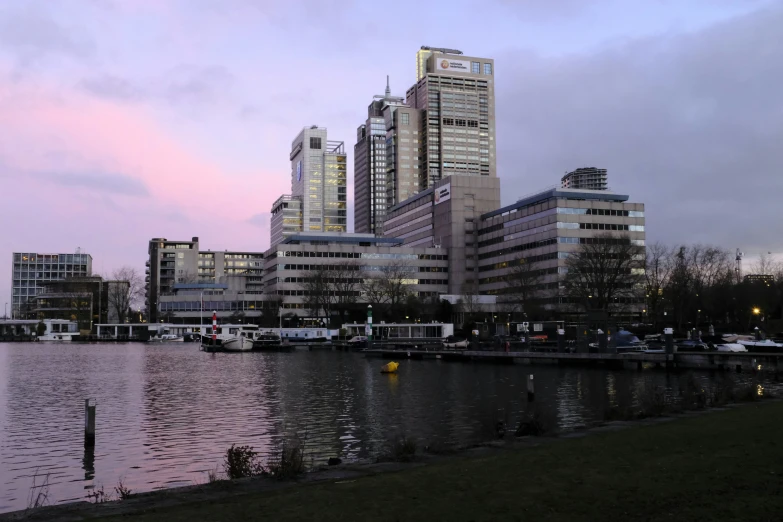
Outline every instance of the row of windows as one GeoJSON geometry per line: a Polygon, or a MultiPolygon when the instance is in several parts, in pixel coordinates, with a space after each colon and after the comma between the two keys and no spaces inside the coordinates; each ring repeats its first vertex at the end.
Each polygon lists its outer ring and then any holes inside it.
{"type": "MultiPolygon", "coordinates": [[[[330,270],[330,265],[316,265],[294,264],[283,264],[278,266],[278,270],[294,270],[299,271],[326,270],[330,270]]],[[[448,267],[412,266],[403,266],[394,268],[401,272],[448,272],[448,267]]],[[[388,268],[387,266],[371,265],[363,265],[359,266],[335,266],[335,269],[342,269],[372,272],[382,271],[388,268]]]]}
{"type": "Polygon", "coordinates": [[[477,120],[458,119],[450,118],[443,118],[443,126],[452,126],[463,127],[478,128],[479,125],[477,120]]]}
{"type": "MultiPolygon", "coordinates": [[[[479,284],[505,283],[510,282],[510,278],[508,274],[500,276],[495,276],[479,279],[479,284]]],[[[548,275],[558,274],[560,270],[556,267],[550,268],[531,271],[530,276],[531,278],[536,277],[542,277],[548,275]]],[[[553,285],[557,286],[557,283],[545,283],[543,284],[531,284],[528,288],[528,290],[538,290],[550,288],[553,285]]]]}
{"type": "Polygon", "coordinates": [[[217,311],[245,311],[260,310],[263,308],[265,301],[205,301],[202,308],[201,301],[186,301],[182,302],[160,302],[160,312],[198,312],[202,310],[206,312],[217,311]]]}
{"type": "MultiPolygon", "coordinates": [[[[520,260],[524,263],[530,264],[567,257],[567,253],[559,252],[550,253],[527,257],[520,260]]],[[[479,272],[483,272],[507,268],[517,264],[519,260],[511,260],[513,261],[508,261],[485,265],[479,267],[479,272]]]]}
{"type": "MultiPolygon", "coordinates": [[[[627,244],[629,241],[627,238],[583,238],[561,237],[558,239],[560,243],[569,244],[627,244]]],[[[630,240],[631,244],[637,246],[645,246],[645,240],[630,240]]]]}
{"type": "MultiPolygon", "coordinates": [[[[433,285],[438,285],[447,284],[448,279],[406,279],[405,284],[433,285]]],[[[284,278],[279,278],[275,281],[268,281],[267,285],[276,283],[292,283],[303,284],[308,282],[310,278],[302,277],[286,277],[284,278]]],[[[345,284],[360,284],[369,282],[369,280],[362,278],[332,278],[327,282],[345,284]]]]}
{"type": "Polygon", "coordinates": [[[589,215],[611,216],[624,217],[644,217],[644,212],[642,211],[614,210],[616,209],[603,209],[567,208],[557,207],[557,213],[562,214],[589,215]]]}
{"type": "Polygon", "coordinates": [[[347,252],[325,252],[303,251],[277,251],[275,257],[301,257],[324,258],[383,259],[410,260],[448,260],[448,255],[432,254],[411,254],[389,253],[369,253],[347,252]]]}

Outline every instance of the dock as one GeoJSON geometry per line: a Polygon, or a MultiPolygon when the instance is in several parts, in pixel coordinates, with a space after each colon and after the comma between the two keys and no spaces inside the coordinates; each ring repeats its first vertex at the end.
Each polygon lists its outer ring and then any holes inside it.
{"type": "Polygon", "coordinates": [[[663,369],[668,370],[691,369],[745,372],[765,371],[777,374],[779,368],[783,371],[783,353],[723,352],[678,352],[673,354],[636,352],[620,353],[578,353],[451,350],[407,350],[379,348],[375,349],[363,350],[365,357],[398,360],[410,359],[415,360],[438,360],[459,362],[533,365],[590,366],[601,366],[613,369],[663,369]]]}

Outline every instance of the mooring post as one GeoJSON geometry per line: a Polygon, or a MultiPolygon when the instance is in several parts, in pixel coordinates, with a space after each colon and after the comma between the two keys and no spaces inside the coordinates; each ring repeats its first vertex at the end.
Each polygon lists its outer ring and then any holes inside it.
{"type": "Polygon", "coordinates": [[[527,384],[527,394],[528,402],[532,402],[534,399],[535,393],[534,376],[535,375],[532,374],[528,375],[527,384]]]}
{"type": "Polygon", "coordinates": [[[674,353],[673,332],[673,328],[665,328],[664,332],[665,340],[666,354],[670,355],[674,353]]]}
{"type": "Polygon", "coordinates": [[[557,332],[557,345],[558,353],[563,353],[566,351],[565,348],[565,333],[564,329],[558,329],[557,332]]]}
{"type": "Polygon", "coordinates": [[[84,443],[85,447],[94,447],[95,445],[96,408],[96,401],[93,399],[85,399],[85,434],[84,443]]]}

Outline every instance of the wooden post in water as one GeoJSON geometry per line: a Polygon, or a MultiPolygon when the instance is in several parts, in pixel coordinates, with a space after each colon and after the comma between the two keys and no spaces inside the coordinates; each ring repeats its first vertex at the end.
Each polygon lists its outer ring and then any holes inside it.
{"type": "Polygon", "coordinates": [[[563,353],[566,351],[565,340],[565,333],[564,329],[558,329],[557,332],[557,349],[558,353],[563,353]]]}
{"type": "Polygon", "coordinates": [[[85,399],[85,433],[84,444],[87,449],[95,446],[96,409],[96,403],[94,399],[85,399]]]}
{"type": "Polygon", "coordinates": [[[528,375],[527,384],[527,394],[528,402],[532,402],[534,400],[535,394],[534,376],[535,375],[532,374],[528,375]]]}

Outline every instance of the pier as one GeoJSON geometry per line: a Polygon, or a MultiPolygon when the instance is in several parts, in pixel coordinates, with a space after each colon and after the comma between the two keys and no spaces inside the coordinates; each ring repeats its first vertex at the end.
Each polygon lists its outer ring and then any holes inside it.
{"type": "Polygon", "coordinates": [[[554,365],[603,366],[615,369],[640,369],[655,368],[672,370],[683,369],[715,370],[741,372],[750,372],[763,371],[777,374],[783,363],[783,353],[723,352],[678,352],[673,354],[636,352],[624,353],[568,353],[546,352],[523,352],[452,350],[407,350],[379,348],[362,351],[366,357],[390,359],[432,359],[461,362],[533,365],[541,364],[554,365]]]}

